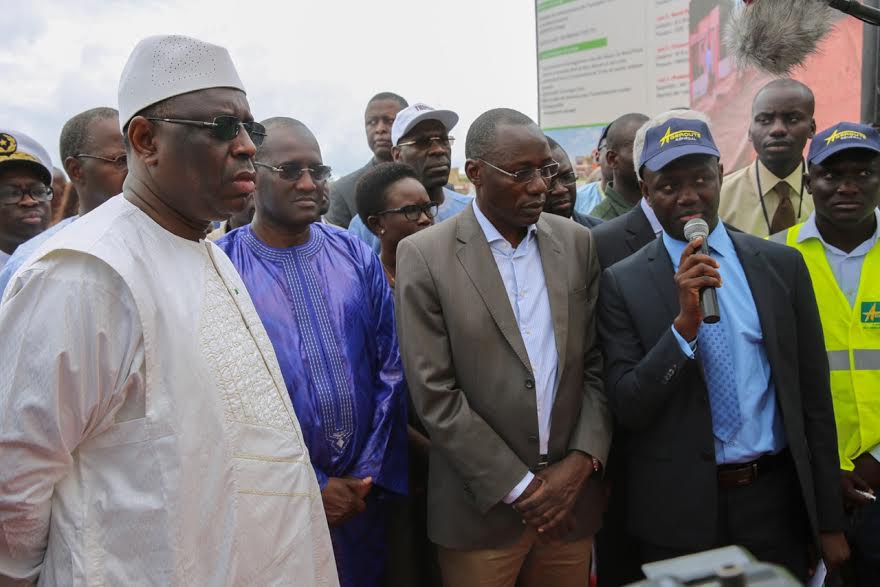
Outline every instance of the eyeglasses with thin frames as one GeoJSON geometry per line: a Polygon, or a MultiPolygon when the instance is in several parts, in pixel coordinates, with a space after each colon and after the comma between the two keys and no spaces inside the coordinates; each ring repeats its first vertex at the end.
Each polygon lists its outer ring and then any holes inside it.
{"type": "Polygon", "coordinates": [[[556,161],[539,168],[522,169],[515,172],[510,172],[500,168],[493,164],[483,159],[477,159],[497,171],[509,177],[516,183],[527,183],[534,179],[536,176],[540,176],[544,181],[549,183],[558,173],[559,165],[556,161]]]}
{"type": "Polygon", "coordinates": [[[558,185],[565,186],[567,187],[576,184],[578,177],[576,173],[572,171],[563,174],[559,174],[554,176],[549,187],[552,189],[558,185]]]}
{"type": "Polygon", "coordinates": [[[326,181],[330,176],[332,172],[331,167],[323,165],[317,165],[313,167],[303,167],[297,164],[292,163],[275,166],[261,162],[254,162],[255,166],[263,167],[279,174],[280,178],[289,181],[298,181],[307,170],[313,181],[318,182],[326,181]]]}
{"type": "Polygon", "coordinates": [[[389,214],[403,214],[406,219],[411,222],[417,222],[423,213],[430,219],[435,218],[439,210],[439,205],[434,202],[422,205],[414,204],[393,209],[389,209],[375,213],[376,217],[389,214]]]}
{"type": "Polygon", "coordinates": [[[119,155],[114,158],[105,157],[97,155],[82,153],[72,156],[75,158],[87,158],[99,160],[110,164],[118,169],[127,169],[127,155],[123,154],[119,155]]]}
{"type": "Polygon", "coordinates": [[[53,196],[53,192],[52,188],[44,185],[37,185],[24,189],[13,186],[0,187],[0,204],[5,205],[16,205],[20,203],[26,195],[29,195],[35,200],[39,202],[47,202],[52,200],[53,196]]]}
{"type": "Polygon", "coordinates": [[[435,143],[444,148],[450,147],[454,143],[455,138],[451,136],[441,137],[443,136],[435,136],[431,137],[426,137],[397,143],[397,147],[413,146],[420,150],[427,150],[435,143]]]}
{"type": "Polygon", "coordinates": [[[174,118],[148,117],[147,119],[151,121],[199,127],[209,129],[214,137],[225,141],[231,140],[238,136],[241,128],[245,129],[255,146],[260,146],[267,135],[265,127],[260,123],[252,121],[243,121],[236,116],[222,115],[216,117],[210,122],[174,118]]]}

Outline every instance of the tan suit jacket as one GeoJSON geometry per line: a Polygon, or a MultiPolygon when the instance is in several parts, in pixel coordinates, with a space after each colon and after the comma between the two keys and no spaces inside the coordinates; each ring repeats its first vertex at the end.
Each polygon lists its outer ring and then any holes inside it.
{"type": "MultiPolygon", "coordinates": [[[[463,549],[491,548],[509,545],[524,531],[520,516],[501,500],[538,464],[539,450],[535,382],[526,350],[498,268],[471,206],[452,219],[401,241],[397,256],[396,312],[401,351],[413,403],[432,440],[428,490],[428,525],[430,538],[443,547],[463,549]]],[[[537,224],[537,240],[547,285],[558,356],[557,391],[551,415],[549,457],[552,464],[574,449],[606,461],[611,437],[610,417],[603,392],[601,353],[597,344],[595,311],[598,291],[599,266],[590,231],[567,219],[544,214],[537,224]]],[[[592,478],[585,487],[575,508],[576,527],[569,540],[592,535],[600,525],[603,502],[599,478],[592,478]]]]}
{"type": "Polygon", "coordinates": [[[760,237],[768,236],[768,228],[767,217],[772,221],[779,203],[779,196],[773,189],[781,181],[785,181],[789,187],[789,192],[796,216],[796,223],[805,221],[814,209],[812,197],[803,187],[803,174],[800,165],[787,178],[778,178],[758,160],[758,167],[767,215],[766,219],[758,190],[758,179],[755,171],[756,167],[753,163],[724,177],[719,204],[718,216],[726,223],[744,232],[760,237]],[[803,193],[803,201],[801,204],[801,193],[803,193]]]}

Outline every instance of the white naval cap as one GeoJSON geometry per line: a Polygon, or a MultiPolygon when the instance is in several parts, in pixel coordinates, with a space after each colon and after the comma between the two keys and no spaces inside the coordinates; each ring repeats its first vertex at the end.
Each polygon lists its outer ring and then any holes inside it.
{"type": "Polygon", "coordinates": [[[25,163],[30,165],[40,173],[46,185],[51,185],[53,165],[49,153],[35,140],[29,136],[19,131],[4,128],[0,128],[0,168],[7,163],[25,163]]]}
{"type": "Polygon", "coordinates": [[[222,87],[234,88],[245,91],[228,51],[222,47],[189,37],[177,35],[160,35],[145,38],[135,46],[125,66],[120,79],[118,91],[118,104],[120,127],[124,128],[138,112],[149,106],[171,97],[199,90],[222,87]]]}

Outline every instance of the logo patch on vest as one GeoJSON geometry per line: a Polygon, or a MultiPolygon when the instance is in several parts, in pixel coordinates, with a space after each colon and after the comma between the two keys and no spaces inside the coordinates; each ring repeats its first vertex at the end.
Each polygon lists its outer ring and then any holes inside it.
{"type": "Polygon", "coordinates": [[[870,325],[874,327],[880,327],[880,301],[868,301],[866,302],[862,302],[860,310],[861,322],[864,325],[870,325]]]}

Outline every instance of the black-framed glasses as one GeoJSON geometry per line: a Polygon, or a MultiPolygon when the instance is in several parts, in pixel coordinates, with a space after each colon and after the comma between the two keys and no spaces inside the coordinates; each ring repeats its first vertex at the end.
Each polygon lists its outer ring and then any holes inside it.
{"type": "Polygon", "coordinates": [[[118,169],[127,169],[127,154],[121,154],[113,158],[90,154],[81,153],[73,156],[75,158],[87,158],[99,160],[110,164],[118,169]]]}
{"type": "Polygon", "coordinates": [[[53,192],[52,188],[44,185],[36,185],[29,188],[24,189],[14,186],[6,186],[0,187],[0,204],[7,205],[16,205],[20,203],[26,195],[29,195],[35,200],[39,202],[47,202],[52,200],[53,196],[53,192]]]}
{"type": "Polygon", "coordinates": [[[432,219],[435,218],[439,210],[439,205],[434,202],[426,204],[414,204],[405,206],[398,208],[386,210],[376,213],[376,217],[388,214],[402,214],[408,221],[417,222],[423,214],[432,219]]]}
{"type": "Polygon", "coordinates": [[[245,129],[255,146],[261,145],[267,134],[264,126],[258,122],[250,121],[243,121],[237,117],[228,115],[222,115],[216,117],[210,122],[172,118],[148,117],[149,121],[186,125],[209,129],[213,136],[221,140],[228,141],[233,139],[238,135],[241,128],[245,129]]]}
{"type": "Polygon", "coordinates": [[[559,174],[553,177],[551,181],[550,187],[551,189],[557,185],[566,186],[570,186],[576,184],[578,177],[576,172],[573,171],[562,174],[559,174]]]}
{"type": "Polygon", "coordinates": [[[431,137],[425,137],[408,141],[400,142],[397,145],[398,147],[413,146],[420,150],[427,150],[435,143],[444,148],[450,147],[454,143],[455,138],[451,136],[433,136],[431,137]]]}
{"type": "Polygon", "coordinates": [[[303,167],[294,163],[283,164],[277,167],[263,162],[254,162],[255,166],[265,167],[279,174],[280,178],[289,181],[298,181],[307,170],[314,182],[321,182],[327,180],[330,176],[332,172],[331,167],[324,165],[317,165],[313,167],[303,167]]]}
{"type": "Polygon", "coordinates": [[[500,168],[493,164],[483,159],[478,159],[495,170],[509,177],[516,183],[527,183],[534,179],[536,176],[540,176],[545,182],[549,182],[558,174],[559,165],[556,161],[538,168],[534,168],[522,169],[515,172],[510,172],[500,168]]]}

